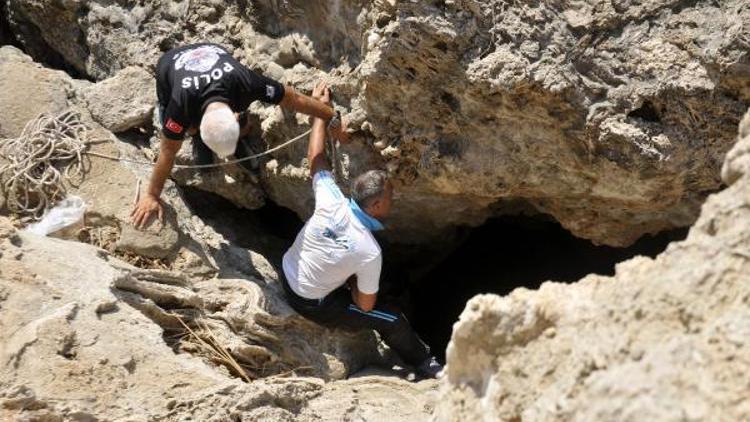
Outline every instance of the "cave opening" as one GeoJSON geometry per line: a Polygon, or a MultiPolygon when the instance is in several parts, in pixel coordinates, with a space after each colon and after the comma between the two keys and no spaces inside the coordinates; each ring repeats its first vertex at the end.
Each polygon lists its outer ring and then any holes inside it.
{"type": "Polygon", "coordinates": [[[547,280],[570,283],[577,281],[588,274],[613,275],[616,264],[638,255],[653,257],[664,251],[670,242],[685,239],[688,228],[670,230],[654,236],[645,236],[629,247],[619,248],[595,245],[587,240],[575,237],[556,222],[538,217],[506,216],[491,219],[481,226],[470,230],[463,240],[454,250],[417,280],[412,281],[409,291],[409,318],[423,340],[431,346],[438,359],[444,361],[446,348],[452,333],[452,327],[464,309],[467,301],[477,294],[488,293],[504,295],[519,287],[535,289],[547,280]]]}
{"type": "MultiPolygon", "coordinates": [[[[468,300],[477,294],[490,293],[504,295],[519,287],[536,289],[545,281],[572,283],[591,273],[602,275],[613,275],[616,264],[638,255],[654,257],[663,251],[670,242],[685,239],[688,228],[666,231],[654,236],[645,236],[629,247],[619,248],[595,245],[587,240],[575,237],[552,219],[536,216],[505,216],[490,219],[477,228],[461,228],[458,236],[445,246],[446,251],[438,257],[432,252],[425,254],[409,254],[408,260],[403,258],[404,252],[414,246],[392,245],[376,234],[384,253],[384,262],[379,299],[398,302],[419,334],[442,362],[445,358],[445,350],[452,334],[452,326],[458,319],[468,300]]],[[[260,210],[241,209],[217,195],[192,188],[182,187],[183,196],[202,220],[236,245],[261,253],[280,271],[281,258],[304,223],[295,213],[270,201],[260,210]]]]}
{"type": "Polygon", "coordinates": [[[285,251],[291,244],[304,223],[293,211],[269,201],[260,209],[252,210],[239,207],[219,195],[191,187],[181,186],[180,190],[183,198],[206,225],[211,227],[229,241],[240,247],[251,250],[265,256],[279,271],[281,260],[285,251]]]}

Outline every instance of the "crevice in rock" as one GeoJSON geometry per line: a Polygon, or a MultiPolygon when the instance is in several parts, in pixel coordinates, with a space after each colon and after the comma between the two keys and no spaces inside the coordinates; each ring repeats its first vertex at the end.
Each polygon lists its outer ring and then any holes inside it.
{"type": "Polygon", "coordinates": [[[656,108],[652,102],[647,100],[642,105],[642,106],[629,112],[626,116],[633,118],[639,118],[645,121],[652,122],[661,122],[661,115],[660,111],[656,108]]]}
{"type": "MultiPolygon", "coordinates": [[[[589,274],[612,275],[616,264],[638,255],[654,257],[663,251],[670,242],[685,239],[688,229],[677,229],[642,238],[629,248],[597,246],[587,240],[575,237],[553,220],[543,216],[507,216],[491,219],[480,227],[460,229],[452,240],[436,249],[435,244],[420,247],[391,244],[378,236],[385,255],[379,296],[400,304],[420,334],[439,358],[443,359],[452,328],[469,299],[480,293],[508,294],[517,287],[536,289],[545,281],[574,282],[589,274]],[[432,252],[419,253],[414,248],[432,252]],[[434,253],[441,248],[445,253],[434,253]],[[412,257],[405,260],[402,255],[412,257]]],[[[270,202],[259,211],[239,208],[219,196],[192,188],[183,187],[184,197],[203,221],[236,245],[262,253],[277,269],[285,252],[304,223],[292,211],[270,202]]]]}
{"type": "Polygon", "coordinates": [[[20,49],[22,49],[22,46],[13,33],[10,27],[10,23],[8,19],[9,15],[8,10],[8,2],[3,0],[0,4],[0,45],[11,45],[20,49]]]}
{"type": "Polygon", "coordinates": [[[654,257],[665,249],[670,242],[684,239],[688,229],[678,229],[642,238],[632,246],[625,248],[597,246],[586,240],[575,237],[554,221],[547,221],[537,217],[500,217],[488,221],[484,225],[472,230],[462,244],[424,276],[414,282],[409,290],[409,317],[416,329],[437,355],[443,359],[452,328],[469,299],[478,294],[489,293],[504,295],[519,287],[536,289],[545,281],[574,282],[589,274],[612,275],[616,264],[638,255],[654,257]]]}
{"type": "Polygon", "coordinates": [[[264,256],[275,266],[279,264],[286,249],[293,241],[297,233],[304,224],[293,211],[278,205],[270,201],[263,207],[257,210],[250,210],[238,207],[226,199],[212,193],[193,188],[181,186],[184,199],[202,220],[229,241],[242,248],[251,250],[264,256]]]}
{"type": "Polygon", "coordinates": [[[8,1],[4,1],[0,3],[0,45],[11,45],[18,48],[30,56],[37,62],[49,68],[62,71],[66,73],[74,79],[85,79],[93,82],[94,79],[83,73],[72,64],[65,59],[61,54],[50,46],[45,40],[40,29],[30,22],[19,21],[15,21],[11,25],[10,16],[11,12],[8,1]],[[23,42],[25,38],[28,42],[23,42]]]}

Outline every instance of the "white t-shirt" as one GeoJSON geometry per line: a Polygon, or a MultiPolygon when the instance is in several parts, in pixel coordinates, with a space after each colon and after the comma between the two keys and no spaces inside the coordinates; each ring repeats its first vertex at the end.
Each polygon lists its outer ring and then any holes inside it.
{"type": "Polygon", "coordinates": [[[315,195],[315,212],[297,236],[294,243],[283,257],[283,270],[290,287],[297,295],[309,299],[320,299],[344,284],[351,275],[356,274],[358,291],[367,294],[373,294],[378,291],[382,260],[381,249],[372,234],[350,209],[349,203],[335,182],[330,171],[318,171],[313,178],[313,187],[315,195]]]}

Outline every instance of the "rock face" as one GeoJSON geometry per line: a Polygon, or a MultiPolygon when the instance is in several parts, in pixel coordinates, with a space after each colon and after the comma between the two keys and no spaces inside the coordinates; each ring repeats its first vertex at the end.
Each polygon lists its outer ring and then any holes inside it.
{"type": "MultiPolygon", "coordinates": [[[[740,115],[750,103],[748,52],[750,9],[744,0],[710,1],[655,0],[622,4],[601,0],[549,2],[348,0],[227,3],[205,0],[174,2],[8,0],[3,6],[3,24],[33,57],[102,82],[94,83],[43,68],[13,47],[0,47],[0,138],[15,136],[36,113],[74,108],[91,128],[96,153],[146,160],[148,137],[129,129],[149,127],[153,97],[152,67],[163,50],[188,42],[208,40],[222,43],[251,67],[307,92],[320,77],[329,81],[356,134],[333,158],[342,183],[370,167],[387,167],[397,184],[397,207],[387,234],[393,240],[424,245],[461,225],[477,225],[490,216],[517,212],[550,215],[576,235],[609,245],[626,245],[643,234],[694,223],[703,199],[726,183],[729,188],[709,198],[689,237],[655,259],[638,258],[620,265],[614,277],[590,276],[573,285],[547,283],[535,293],[521,288],[505,298],[485,294],[472,300],[455,328],[439,397],[433,397],[435,382],[413,384],[391,377],[370,376],[340,381],[368,363],[393,363],[371,334],[329,330],[302,319],[284,303],[272,264],[259,254],[230,243],[193,215],[172,182],[166,188],[167,223],[133,231],[128,221],[138,181],[147,182],[151,167],[89,157],[85,179],[66,187],[87,201],[86,222],[74,238],[90,244],[38,237],[17,230],[7,218],[0,219],[0,420],[63,420],[425,420],[434,409],[435,420],[750,420],[748,372],[750,228],[747,223],[750,195],[750,117],[745,117],[740,140],[719,172],[740,115]]],[[[302,142],[277,153],[255,169],[239,167],[201,174],[174,173],[179,182],[219,193],[242,206],[254,209],[270,199],[306,216],[313,207],[302,142]]],[[[265,145],[274,146],[309,127],[301,117],[257,104],[252,106],[265,145]]],[[[180,160],[191,161],[187,143],[180,160]]]]}
{"type": "Polygon", "coordinates": [[[74,89],[72,80],[63,72],[45,69],[19,50],[10,46],[0,48],[0,71],[4,76],[0,82],[0,102],[3,106],[3,110],[0,114],[0,138],[16,137],[20,134],[27,122],[43,112],[55,114],[62,112],[69,106],[68,101],[69,92],[74,89]]]}
{"type": "Polygon", "coordinates": [[[92,85],[83,95],[93,118],[103,126],[109,130],[116,133],[137,127],[144,127],[151,123],[153,109],[156,103],[155,83],[151,75],[144,69],[137,67],[129,67],[117,73],[117,75],[100,83],[92,85]]]}
{"type": "MultiPolygon", "coordinates": [[[[719,168],[742,112],[749,104],[747,44],[750,12],[743,0],[721,2],[664,0],[618,5],[602,0],[548,3],[463,0],[442,2],[360,1],[326,2],[322,1],[256,2],[241,6],[201,0],[189,2],[113,4],[96,0],[52,4],[41,0],[9,0],[9,22],[19,40],[39,57],[54,51],[81,73],[102,80],[131,65],[151,70],[162,50],[187,42],[209,40],[222,43],[253,68],[307,91],[321,76],[328,80],[358,133],[354,144],[340,150],[343,181],[373,166],[388,167],[397,181],[397,205],[388,236],[401,242],[420,243],[444,234],[457,225],[478,225],[489,216],[519,212],[549,214],[574,234],[602,244],[625,246],[644,234],[693,223],[707,194],[720,188],[719,168]]],[[[263,169],[260,187],[255,177],[233,178],[240,181],[228,189],[221,179],[205,178],[206,188],[229,197],[228,192],[251,192],[230,198],[241,206],[258,207],[267,197],[306,216],[310,211],[310,194],[303,166],[304,146],[280,152],[263,169]]],[[[306,126],[272,108],[254,106],[270,146],[303,131],[306,126]]]]}
{"type": "Polygon", "coordinates": [[[750,112],[744,118],[738,143],[729,153],[722,172],[728,189],[709,197],[698,220],[685,241],[673,244],[656,259],[638,258],[620,264],[614,277],[589,276],[574,284],[545,283],[537,292],[519,289],[506,297],[479,295],[470,301],[455,328],[447,353],[447,376],[443,382],[434,420],[610,420],[631,421],[654,420],[745,420],[750,418],[750,403],[746,400],[750,385],[746,377],[734,376],[750,372],[750,286],[746,280],[750,269],[750,230],[748,210],[750,186],[750,112]]]}

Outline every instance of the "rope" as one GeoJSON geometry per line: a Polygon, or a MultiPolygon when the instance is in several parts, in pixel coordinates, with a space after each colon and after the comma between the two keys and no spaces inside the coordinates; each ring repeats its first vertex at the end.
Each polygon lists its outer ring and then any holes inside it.
{"type": "MultiPolygon", "coordinates": [[[[0,156],[9,162],[0,167],[0,180],[7,198],[6,203],[9,210],[14,213],[28,215],[38,220],[44,212],[65,195],[65,182],[74,177],[82,176],[83,163],[82,156],[87,155],[117,161],[143,165],[154,166],[153,162],[130,159],[86,150],[94,141],[89,140],[89,128],[81,122],[79,114],[69,110],[55,116],[43,114],[28,122],[18,138],[4,140],[0,146],[0,156]]],[[[198,169],[215,168],[232,165],[271,154],[296,142],[308,135],[312,131],[309,130],[277,146],[258,154],[219,163],[198,165],[174,165],[178,169],[198,169]]]]}
{"type": "Polygon", "coordinates": [[[29,215],[36,219],[40,218],[42,213],[65,194],[64,180],[82,176],[82,155],[85,151],[88,128],[80,120],[76,112],[67,111],[55,116],[43,114],[27,123],[20,136],[14,139],[6,139],[0,146],[0,155],[9,162],[0,167],[0,178],[3,190],[6,194],[6,205],[11,212],[29,215]]]}
{"type": "MultiPolygon", "coordinates": [[[[310,134],[311,130],[307,130],[307,131],[277,146],[260,153],[248,156],[238,159],[231,160],[218,163],[198,165],[185,165],[175,164],[174,169],[199,169],[214,168],[232,165],[264,156],[270,154],[286,147],[310,134]]],[[[90,151],[85,151],[84,154],[112,160],[116,161],[127,162],[135,164],[153,166],[155,163],[136,160],[109,155],[90,151]]]]}

